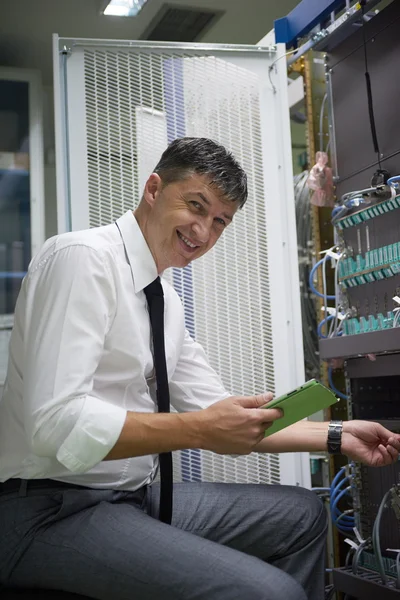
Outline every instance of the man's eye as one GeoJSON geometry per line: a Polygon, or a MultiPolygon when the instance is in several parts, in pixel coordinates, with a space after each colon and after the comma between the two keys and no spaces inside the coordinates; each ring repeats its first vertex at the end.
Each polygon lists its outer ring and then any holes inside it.
{"type": "Polygon", "coordinates": [[[201,203],[200,203],[196,201],[191,201],[190,204],[195,208],[199,210],[201,210],[203,208],[201,203]]]}
{"type": "Polygon", "coordinates": [[[216,218],[215,220],[217,223],[223,227],[225,227],[226,226],[226,222],[221,218],[216,218]]]}

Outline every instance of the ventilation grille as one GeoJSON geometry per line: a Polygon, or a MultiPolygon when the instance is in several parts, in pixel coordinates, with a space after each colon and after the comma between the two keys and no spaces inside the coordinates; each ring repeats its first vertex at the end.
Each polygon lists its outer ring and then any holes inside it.
{"type": "Polygon", "coordinates": [[[143,35],[143,39],[159,41],[193,42],[198,40],[201,35],[221,16],[222,12],[207,11],[202,9],[174,7],[164,5],[160,12],[143,35]]]}
{"type": "MultiPolygon", "coordinates": [[[[236,214],[233,225],[228,228],[212,251],[183,270],[174,269],[167,275],[180,295],[185,308],[186,324],[193,337],[203,345],[213,366],[221,376],[226,388],[237,395],[275,391],[270,302],[270,294],[260,128],[259,81],[255,74],[226,60],[198,53],[184,53],[85,49],[85,77],[89,191],[89,219],[92,227],[110,223],[139,202],[145,179],[154,167],[168,142],[185,135],[211,137],[231,150],[249,175],[249,199],[244,209],[236,214]]],[[[174,456],[177,479],[280,483],[280,461],[278,455],[245,457],[234,459],[205,452],[187,451],[174,456]]]]}

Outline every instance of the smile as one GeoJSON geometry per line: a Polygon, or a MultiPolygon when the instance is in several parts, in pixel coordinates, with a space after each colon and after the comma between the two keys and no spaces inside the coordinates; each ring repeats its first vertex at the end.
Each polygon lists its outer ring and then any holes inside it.
{"type": "Polygon", "coordinates": [[[190,240],[185,237],[178,231],[177,230],[177,234],[179,238],[188,248],[192,250],[198,247],[197,245],[193,244],[190,240]]]}

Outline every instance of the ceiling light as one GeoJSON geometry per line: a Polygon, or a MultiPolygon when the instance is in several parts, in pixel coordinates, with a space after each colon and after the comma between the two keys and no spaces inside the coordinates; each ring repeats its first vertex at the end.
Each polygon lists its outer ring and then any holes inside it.
{"type": "Polygon", "coordinates": [[[148,0],[111,0],[107,6],[104,11],[104,15],[108,16],[112,16],[133,17],[137,15],[148,0]]]}

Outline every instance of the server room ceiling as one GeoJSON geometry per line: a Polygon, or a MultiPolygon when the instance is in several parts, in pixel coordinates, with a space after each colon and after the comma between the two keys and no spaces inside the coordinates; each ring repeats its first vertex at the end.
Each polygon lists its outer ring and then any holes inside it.
{"type": "Polygon", "coordinates": [[[0,66],[10,66],[24,68],[36,68],[41,70],[44,83],[48,85],[52,83],[52,34],[57,33],[62,37],[77,37],[107,39],[146,39],[165,13],[167,4],[169,8],[197,10],[204,13],[211,10],[219,16],[210,22],[203,16],[204,28],[199,32],[196,41],[215,43],[252,44],[258,42],[273,26],[274,19],[284,16],[297,4],[297,0],[149,0],[137,17],[106,17],[100,13],[106,3],[101,0],[1,0],[0,37],[0,66]]]}

